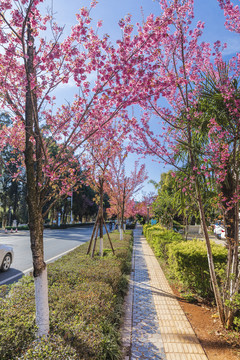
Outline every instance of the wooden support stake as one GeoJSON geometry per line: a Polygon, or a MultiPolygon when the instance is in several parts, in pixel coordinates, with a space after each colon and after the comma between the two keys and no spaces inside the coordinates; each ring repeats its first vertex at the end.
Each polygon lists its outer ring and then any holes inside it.
{"type": "Polygon", "coordinates": [[[97,224],[97,227],[95,239],[92,251],[91,257],[95,257],[94,256],[96,245],[98,234],[99,224],[97,224]]]}
{"type": "Polygon", "coordinates": [[[89,254],[91,250],[92,242],[94,238],[95,233],[99,218],[99,212],[98,212],[96,220],[94,226],[93,230],[89,244],[87,252],[87,256],[89,254]]]}
{"type": "Polygon", "coordinates": [[[110,240],[110,236],[108,232],[104,218],[103,219],[103,223],[105,227],[106,231],[110,244],[113,254],[115,255],[114,249],[112,243],[111,238],[110,240]]]}

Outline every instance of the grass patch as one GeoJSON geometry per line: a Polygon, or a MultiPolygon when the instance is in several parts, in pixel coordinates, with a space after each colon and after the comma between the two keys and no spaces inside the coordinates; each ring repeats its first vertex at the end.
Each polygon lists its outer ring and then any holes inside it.
{"type": "Polygon", "coordinates": [[[6,286],[1,293],[0,306],[0,360],[21,359],[27,360],[34,359],[69,359],[94,360],[121,359],[121,353],[120,334],[119,330],[122,312],[123,299],[128,287],[128,277],[131,267],[132,231],[127,231],[122,241],[119,240],[119,233],[111,233],[111,238],[115,251],[115,256],[110,253],[108,240],[104,236],[104,257],[95,256],[93,259],[86,254],[88,244],[83,245],[48,266],[50,321],[50,333],[49,337],[38,342],[34,341],[36,332],[35,323],[34,286],[33,277],[27,276],[15,285],[11,287],[10,292],[6,295],[6,286]]]}

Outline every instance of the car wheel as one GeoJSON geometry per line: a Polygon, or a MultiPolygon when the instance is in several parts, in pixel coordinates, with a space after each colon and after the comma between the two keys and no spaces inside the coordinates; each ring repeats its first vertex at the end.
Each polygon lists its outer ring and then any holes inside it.
{"type": "Polygon", "coordinates": [[[11,256],[10,254],[6,254],[3,260],[1,268],[2,271],[6,271],[10,268],[11,262],[11,256]]]}

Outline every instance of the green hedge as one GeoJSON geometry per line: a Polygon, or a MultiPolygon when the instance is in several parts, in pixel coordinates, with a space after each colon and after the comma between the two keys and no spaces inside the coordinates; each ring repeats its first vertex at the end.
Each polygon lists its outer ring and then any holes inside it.
{"type": "MultiPolygon", "coordinates": [[[[204,241],[198,240],[184,240],[181,235],[171,230],[167,230],[158,224],[153,226],[149,225],[144,226],[143,231],[156,256],[165,260],[171,277],[177,279],[185,287],[201,296],[209,299],[213,299],[213,292],[211,287],[206,245],[204,241]]],[[[225,268],[227,260],[227,251],[224,247],[213,242],[212,247],[213,258],[218,280],[220,283],[225,272],[225,268]]]]}
{"type": "MultiPolygon", "coordinates": [[[[211,288],[206,246],[205,242],[200,240],[190,240],[177,243],[172,243],[167,245],[168,253],[168,262],[170,271],[173,276],[196,293],[203,297],[211,299],[213,298],[213,292],[211,288]]],[[[227,257],[227,251],[224,247],[213,242],[211,245],[216,272],[220,281],[224,269],[226,265],[227,257]]]]}
{"type": "MultiPolygon", "coordinates": [[[[23,226],[19,226],[18,225],[17,230],[29,230],[29,229],[28,225],[21,225],[23,226]]],[[[9,230],[13,229],[11,230],[16,231],[16,227],[6,226],[5,229],[9,230]]]]}
{"type": "Polygon", "coordinates": [[[151,246],[152,246],[155,253],[158,257],[163,258],[167,261],[168,256],[167,249],[167,245],[170,243],[175,242],[179,242],[183,241],[183,237],[179,234],[171,230],[167,230],[163,229],[161,230],[155,231],[151,233],[151,240],[149,241],[151,246]]]}
{"type": "Polygon", "coordinates": [[[136,222],[132,222],[134,223],[128,224],[126,225],[126,229],[131,229],[132,230],[136,228],[136,222]]]}
{"type": "Polygon", "coordinates": [[[143,233],[146,238],[147,232],[146,234],[147,229],[151,228],[151,225],[149,224],[144,224],[143,227],[143,233]]]}
{"type": "Polygon", "coordinates": [[[169,243],[177,241],[183,241],[183,237],[179,234],[171,230],[168,230],[163,227],[159,224],[157,224],[152,226],[150,225],[145,225],[143,230],[144,234],[152,248],[153,248],[155,255],[166,260],[167,260],[167,252],[166,247],[169,243]]]}
{"type": "Polygon", "coordinates": [[[143,226],[143,233],[145,237],[146,237],[148,241],[149,240],[151,239],[151,235],[154,231],[161,230],[164,228],[159,224],[154,225],[146,224],[143,226]]]}
{"type": "Polygon", "coordinates": [[[44,228],[49,229],[64,229],[68,228],[81,227],[90,226],[94,225],[94,222],[90,222],[88,223],[82,223],[66,224],[59,224],[61,225],[53,224],[44,224],[44,228]]]}
{"type": "Polygon", "coordinates": [[[29,276],[23,277],[21,281],[11,288],[10,292],[6,296],[7,286],[0,287],[0,341],[0,360],[21,359],[27,360],[40,359],[83,359],[87,360],[116,359],[121,359],[119,329],[124,295],[127,291],[128,277],[131,267],[132,232],[128,231],[124,236],[124,240],[120,242],[118,233],[111,233],[111,237],[115,250],[115,257],[111,253],[107,239],[104,239],[104,257],[95,256],[93,259],[86,255],[87,243],[48,266],[50,321],[50,334],[48,339],[44,339],[40,342],[35,341],[36,330],[35,325],[34,287],[33,278],[29,276]]]}

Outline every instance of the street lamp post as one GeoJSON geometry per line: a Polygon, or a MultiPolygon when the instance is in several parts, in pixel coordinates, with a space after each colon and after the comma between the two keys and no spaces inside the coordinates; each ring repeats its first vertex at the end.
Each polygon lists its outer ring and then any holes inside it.
{"type": "Polygon", "coordinates": [[[10,205],[9,210],[9,226],[11,226],[11,219],[12,215],[11,212],[12,208],[10,205]]]}
{"type": "Polygon", "coordinates": [[[149,206],[147,206],[147,224],[149,224],[149,206]]]}
{"type": "Polygon", "coordinates": [[[70,202],[71,209],[70,210],[70,224],[74,223],[73,222],[73,191],[71,197],[68,197],[68,199],[70,202]]]}
{"type": "Polygon", "coordinates": [[[58,217],[57,224],[59,228],[61,224],[61,212],[58,213],[58,217]]]}
{"type": "Polygon", "coordinates": [[[71,213],[70,222],[72,225],[73,221],[73,193],[72,191],[71,200],[71,213]]]}

